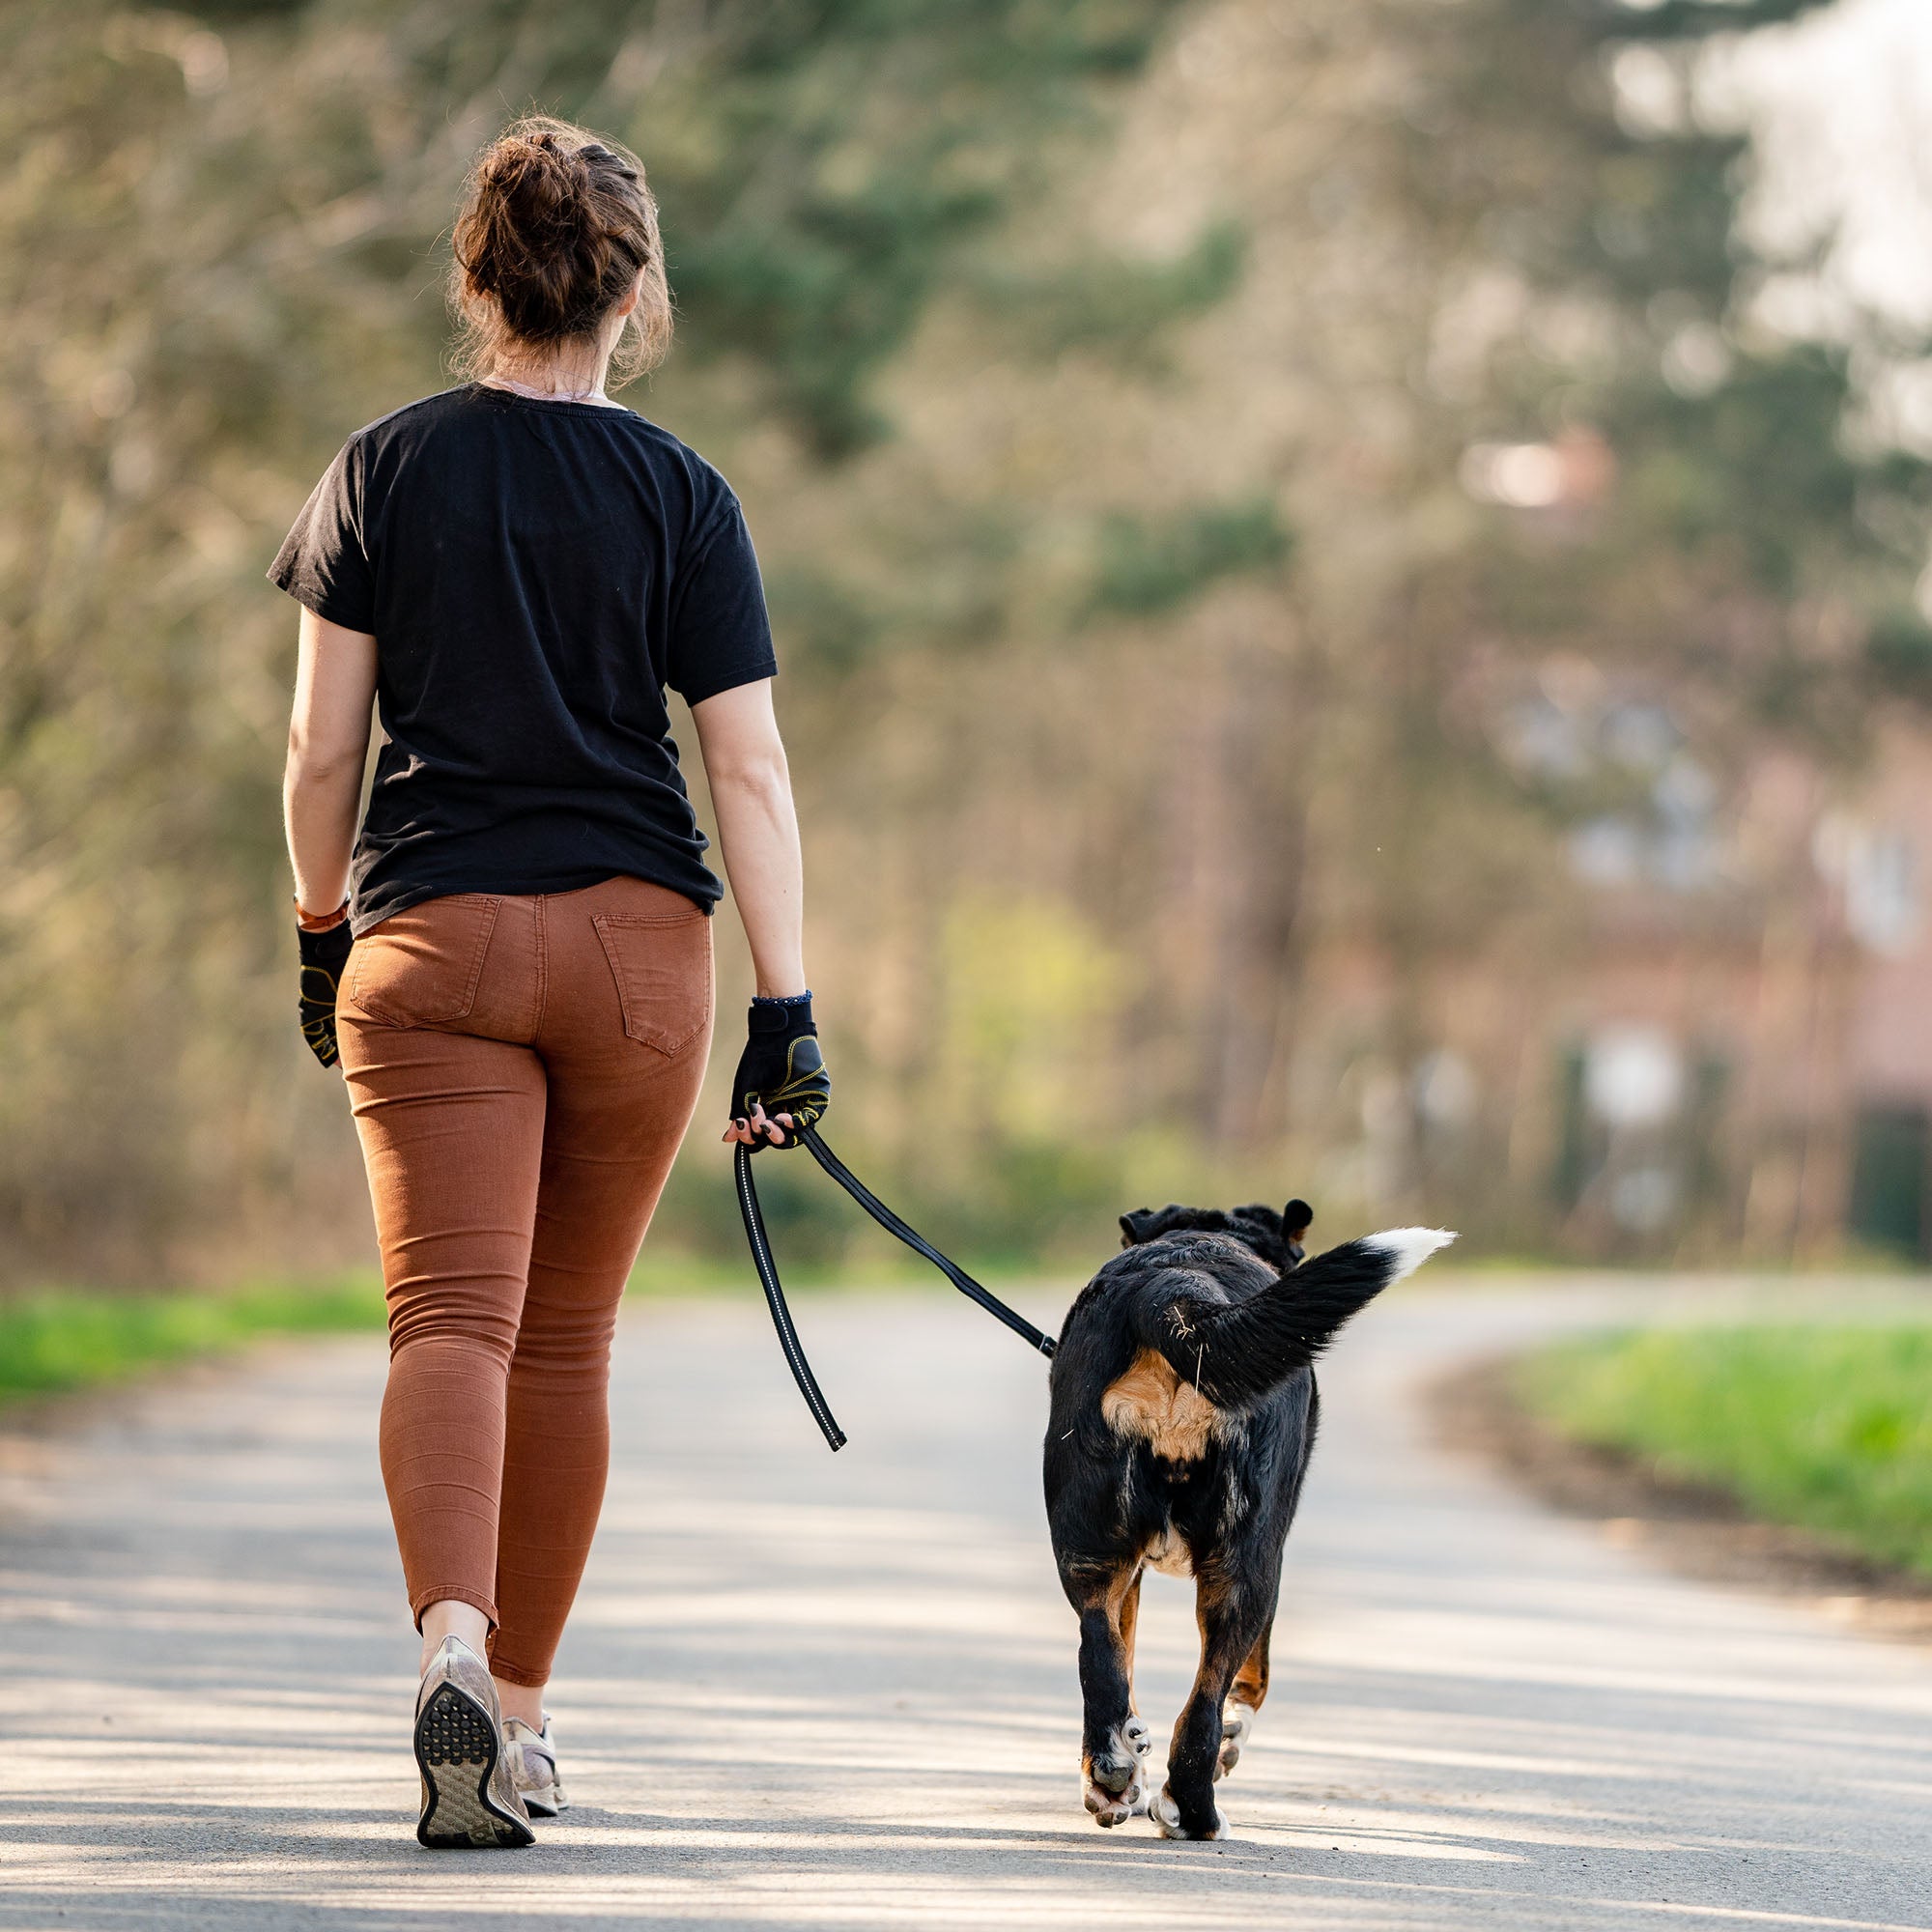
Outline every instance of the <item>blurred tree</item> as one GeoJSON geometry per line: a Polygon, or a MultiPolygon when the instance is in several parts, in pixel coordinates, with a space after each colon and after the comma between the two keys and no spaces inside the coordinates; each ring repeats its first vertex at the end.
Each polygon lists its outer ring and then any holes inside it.
{"type": "MultiPolygon", "coordinates": [[[[1243,218],[1243,278],[1149,363],[1065,341],[1043,366],[984,327],[968,279],[894,373],[906,433],[843,480],[838,512],[844,582],[902,574],[921,586],[972,577],[975,614],[880,590],[865,713],[925,721],[912,753],[867,739],[827,803],[854,869],[896,884],[842,954],[849,984],[892,986],[914,1014],[943,1009],[945,904],[1000,884],[1063,898],[1141,967],[1122,1030],[1086,1066],[1084,1112],[1171,1150],[1176,1132],[1260,1189],[1317,1170],[1384,1211],[1452,1215],[1483,1236],[1537,1245],[1563,1236],[1548,1003],[1649,917],[1595,889],[1584,861],[1627,821],[1687,955],[1753,960],[1816,896],[1808,863],[1717,864],[1753,771],[1776,745],[1848,771],[1866,748],[1882,693],[1912,688],[1915,628],[1900,617],[1924,554],[1925,466],[1861,436],[1854,345],[1790,342],[1756,319],[1757,262],[1735,232],[1745,141],[1706,128],[1694,107],[1700,38],[1792,18],[1802,6],[1544,6],[1533,0],[1278,7],[1234,2],[1194,12],[1142,90],[1109,164],[1027,211],[1009,246],[1065,250],[1070,233],[1117,236],[1154,268],[1179,261],[1229,209],[1243,218]],[[1483,1066],[1465,1120],[1432,1119],[1428,1069],[1451,1040],[1483,1066]],[[1525,713],[1567,677],[1558,718],[1574,741],[1555,763],[1524,743],[1525,713]],[[1231,528],[1269,533],[1230,577],[1216,561],[1231,528]],[[920,660],[920,640],[947,653],[943,679],[920,660]]],[[[1676,1216],[1646,1238],[1736,1241],[1757,1154],[1744,1144],[1719,1186],[1705,1156],[1722,1136],[1712,1116],[1676,1216]]],[[[906,1120],[942,1081],[911,1025],[871,1032],[906,1120]]],[[[1768,1150],[1793,1130],[1769,1094],[1737,1089],[1768,1150]]],[[[1734,1103],[1719,1061],[1691,1084],[1734,1103]]]]}
{"type": "MultiPolygon", "coordinates": [[[[695,358],[720,370],[715,408],[739,422],[789,420],[811,464],[849,452],[884,427],[870,384],[913,328],[961,239],[985,230],[1102,125],[1099,89],[1133,72],[1168,8],[1161,0],[982,0],[971,6],[744,0],[691,10],[586,0],[537,14],[511,5],[224,4],[185,12],[28,0],[0,18],[10,166],[0,196],[6,390],[0,481],[9,511],[0,604],[0,1269],[218,1270],[241,1244],[331,1238],[354,1179],[336,1092],[301,1074],[286,1020],[285,903],[275,788],[290,661],[291,612],[259,580],[278,531],[347,430],[436,384],[441,330],[439,244],[468,158],[514,105],[536,100],[633,136],[652,158],[695,358]]],[[[1195,299],[1192,285],[1147,295],[1144,311],[1195,299]]]]}
{"type": "MultiPolygon", "coordinates": [[[[0,13],[0,95],[13,164],[0,184],[0,1269],[215,1270],[239,1253],[359,1243],[359,1179],[337,1091],[306,1066],[292,1023],[276,786],[294,623],[259,576],[308,484],[348,430],[440,381],[441,238],[466,161],[513,108],[541,103],[637,144],[663,202],[682,346],[642,404],[722,462],[752,508],[788,666],[783,699],[811,838],[815,958],[840,1059],[844,1134],[927,1190],[937,1231],[1026,1251],[1132,1191],[1305,1191],[1448,1213],[1492,1239],[1552,1239],[1558,1072],[1529,1017],[1602,939],[1574,859],[1580,837],[1686,857],[1770,745],[1853,761],[1887,705],[1920,700],[1931,656],[1912,600],[1927,500],[1924,468],[1862,436],[1852,344],[1791,344],[1764,327],[1734,217],[1745,149],[1696,112],[1702,41],[1803,14],[1799,0],[710,0],[706,5],[332,0],[156,11],[30,0],[0,13]],[[938,1145],[914,1124],[936,1109],[961,1130],[938,1145]]],[[[1772,866],[1695,900],[1714,932],[1767,934],[1797,918],[1806,878],[1772,866]]],[[[672,1206],[715,1182],[694,1166],[672,1206]]]]}

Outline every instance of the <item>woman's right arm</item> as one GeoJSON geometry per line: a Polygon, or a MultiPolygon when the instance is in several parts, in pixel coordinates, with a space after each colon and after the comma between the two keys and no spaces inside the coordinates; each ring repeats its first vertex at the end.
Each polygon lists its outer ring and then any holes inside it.
{"type": "MultiPolygon", "coordinates": [[[[803,885],[800,838],[787,764],[773,706],[770,678],[736,686],[698,702],[692,710],[713,803],[724,862],[748,940],[760,1001],[798,1001],[808,992],[803,956],[803,885]]],[[[724,1139],[762,1145],[761,1130],[779,1145],[785,1139],[755,1107],[748,1119],[739,1114],[742,1097],[733,1094],[733,1122],[724,1139]]],[[[780,1112],[774,1118],[789,1125],[789,1117],[780,1112]]]]}
{"type": "Polygon", "coordinates": [[[297,679],[284,781],[285,824],[298,908],[314,915],[331,914],[347,897],[377,681],[376,638],[328,621],[303,608],[299,621],[297,679]]]}

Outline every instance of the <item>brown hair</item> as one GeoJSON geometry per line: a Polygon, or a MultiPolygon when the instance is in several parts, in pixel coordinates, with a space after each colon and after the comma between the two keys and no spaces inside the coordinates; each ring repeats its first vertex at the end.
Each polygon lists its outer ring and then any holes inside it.
{"type": "Polygon", "coordinates": [[[534,115],[519,120],[479,156],[467,180],[464,201],[454,228],[449,295],[461,332],[455,362],[464,376],[488,375],[501,361],[591,335],[642,271],[643,286],[611,358],[619,383],[657,366],[668,347],[673,324],[655,205],[639,159],[619,145],[561,121],[534,115]]]}

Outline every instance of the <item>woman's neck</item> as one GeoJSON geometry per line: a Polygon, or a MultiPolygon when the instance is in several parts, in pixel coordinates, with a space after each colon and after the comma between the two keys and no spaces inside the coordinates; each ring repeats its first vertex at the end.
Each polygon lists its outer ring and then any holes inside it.
{"type": "Polygon", "coordinates": [[[498,363],[483,380],[487,385],[497,386],[536,399],[579,402],[615,407],[605,393],[603,385],[608,361],[601,357],[591,366],[556,361],[520,363],[498,363]]]}

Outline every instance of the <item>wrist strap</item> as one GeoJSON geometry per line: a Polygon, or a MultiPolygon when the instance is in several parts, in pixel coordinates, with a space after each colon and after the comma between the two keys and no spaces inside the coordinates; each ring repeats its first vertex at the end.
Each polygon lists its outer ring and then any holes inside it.
{"type": "Polygon", "coordinates": [[[298,895],[294,900],[299,929],[305,932],[321,932],[330,930],[341,924],[349,916],[350,901],[347,897],[333,913],[313,915],[304,910],[298,895]]]}

